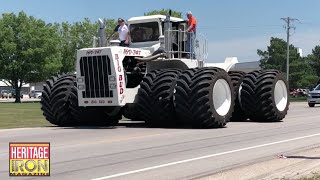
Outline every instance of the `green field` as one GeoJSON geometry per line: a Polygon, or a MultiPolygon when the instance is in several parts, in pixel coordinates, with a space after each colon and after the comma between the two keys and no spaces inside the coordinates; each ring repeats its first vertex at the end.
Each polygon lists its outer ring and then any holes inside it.
{"type": "Polygon", "coordinates": [[[0,103],[0,129],[12,128],[33,127],[38,127],[51,126],[51,124],[47,122],[42,114],[42,112],[40,108],[40,103],[17,103],[19,104],[13,103],[0,103]]]}

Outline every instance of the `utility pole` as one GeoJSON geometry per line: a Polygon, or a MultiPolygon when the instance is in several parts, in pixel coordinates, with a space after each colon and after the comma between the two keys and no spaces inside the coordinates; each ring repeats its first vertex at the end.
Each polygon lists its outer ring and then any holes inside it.
{"type": "Polygon", "coordinates": [[[288,17],[284,18],[280,18],[286,22],[287,36],[287,65],[286,63],[287,67],[286,69],[287,69],[286,75],[287,73],[287,80],[289,84],[289,57],[290,51],[289,46],[290,48],[290,40],[289,42],[290,36],[290,29],[292,28],[296,29],[295,28],[294,26],[291,26],[291,22],[296,21],[300,21],[297,19],[295,19],[288,17]]]}

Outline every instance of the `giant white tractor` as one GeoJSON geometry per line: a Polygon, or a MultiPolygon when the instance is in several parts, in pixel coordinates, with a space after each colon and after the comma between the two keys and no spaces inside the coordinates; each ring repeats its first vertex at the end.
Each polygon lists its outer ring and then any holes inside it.
{"type": "Polygon", "coordinates": [[[218,128],[223,127],[230,121],[243,121],[248,119],[255,121],[275,122],[280,121],[286,116],[289,104],[288,97],[288,84],[282,73],[276,70],[257,70],[250,72],[234,68],[238,62],[236,57],[226,58],[225,63],[206,63],[207,53],[207,42],[198,33],[192,41],[196,57],[186,51],[188,44],[187,22],[183,19],[161,15],[153,15],[129,18],[128,23],[130,34],[130,42],[129,47],[119,47],[119,42],[111,41],[111,46],[106,46],[106,40],[104,34],[105,25],[100,20],[99,39],[99,47],[81,49],[77,51],[76,73],[58,75],[47,80],[44,86],[41,102],[43,114],[50,123],[60,126],[95,125],[114,126],[124,117],[133,120],[145,121],[150,127],[172,127],[179,126],[197,128],[218,128]]]}

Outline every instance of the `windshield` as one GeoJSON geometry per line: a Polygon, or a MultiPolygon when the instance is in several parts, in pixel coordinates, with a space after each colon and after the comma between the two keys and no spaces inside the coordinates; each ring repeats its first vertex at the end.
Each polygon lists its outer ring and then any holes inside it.
{"type": "Polygon", "coordinates": [[[318,86],[313,90],[320,90],[320,85],[316,85],[318,86]]]}
{"type": "Polygon", "coordinates": [[[150,22],[148,23],[131,24],[130,27],[130,32],[131,40],[133,43],[138,42],[157,41],[159,40],[159,27],[158,22],[150,22]]]}

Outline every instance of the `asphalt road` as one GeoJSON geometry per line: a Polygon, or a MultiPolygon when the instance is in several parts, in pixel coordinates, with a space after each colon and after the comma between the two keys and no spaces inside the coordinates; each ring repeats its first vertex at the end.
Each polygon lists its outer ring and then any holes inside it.
{"type": "MultiPolygon", "coordinates": [[[[8,172],[8,160],[9,142],[16,141],[38,141],[51,143],[51,175],[48,179],[132,179],[142,180],[147,179],[191,179],[206,176],[227,169],[248,163],[257,162],[272,158],[279,154],[291,152],[320,145],[320,107],[310,108],[305,103],[292,103],[288,115],[283,122],[275,123],[235,122],[228,123],[227,128],[206,130],[184,129],[154,129],[135,126],[120,126],[113,129],[107,128],[92,129],[88,128],[56,128],[58,127],[14,130],[0,130],[0,179],[9,179],[8,172]]],[[[21,179],[39,179],[23,177],[21,179]]]]}

